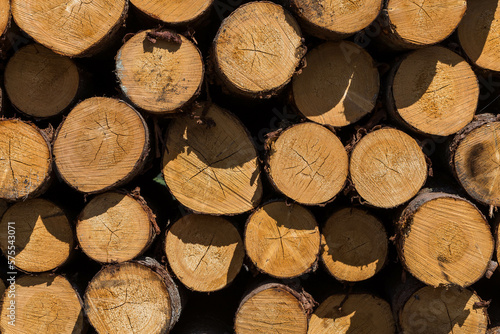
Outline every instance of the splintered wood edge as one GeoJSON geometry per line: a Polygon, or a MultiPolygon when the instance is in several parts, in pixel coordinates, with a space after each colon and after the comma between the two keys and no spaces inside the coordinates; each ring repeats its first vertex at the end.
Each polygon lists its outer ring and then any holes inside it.
{"type": "Polygon", "coordinates": [[[153,1],[137,0],[129,0],[135,7],[148,16],[160,21],[174,25],[185,25],[199,20],[203,17],[207,15],[214,1],[215,0],[204,0],[176,1],[171,3],[160,0],[153,1]],[[203,4],[195,11],[191,8],[184,8],[187,7],[192,7],[197,4],[203,4]],[[180,5],[172,10],[172,4],[178,4],[180,5]],[[182,14],[175,12],[180,9],[182,10],[182,14]]]}

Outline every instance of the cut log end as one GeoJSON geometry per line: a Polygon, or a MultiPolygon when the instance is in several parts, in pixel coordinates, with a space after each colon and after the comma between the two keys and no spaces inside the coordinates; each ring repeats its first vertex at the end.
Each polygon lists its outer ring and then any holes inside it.
{"type": "Polygon", "coordinates": [[[149,133],[145,122],[141,115],[126,103],[110,98],[96,97],[85,100],[77,105],[63,122],[57,133],[54,145],[54,155],[58,171],[64,180],[72,187],[82,192],[89,193],[101,192],[123,184],[141,171],[149,149],[149,133]]]}
{"type": "Polygon", "coordinates": [[[299,26],[293,17],[279,5],[266,1],[258,1],[243,5],[236,9],[221,25],[214,41],[214,47],[215,67],[223,82],[228,88],[236,93],[252,97],[267,97],[283,88],[290,80],[305,53],[305,49],[302,45],[302,38],[299,26]]]}
{"type": "Polygon", "coordinates": [[[322,204],[331,200],[341,191],[345,184],[348,172],[348,158],[346,150],[337,136],[325,127],[312,123],[302,123],[291,127],[282,132],[277,139],[273,139],[270,145],[268,163],[269,167],[268,171],[271,179],[278,190],[288,197],[300,203],[310,205],[322,204]]]}
{"type": "Polygon", "coordinates": [[[345,126],[356,122],[371,111],[374,107],[378,95],[380,83],[378,71],[370,55],[360,47],[351,42],[344,41],[339,43],[324,43],[306,55],[307,67],[303,69],[301,73],[295,76],[293,80],[293,100],[300,112],[311,121],[336,127],[345,126]]]}
{"type": "Polygon", "coordinates": [[[205,116],[213,121],[215,125],[209,128],[199,124],[195,120],[185,117],[174,120],[169,127],[166,142],[166,148],[163,160],[163,175],[167,185],[172,193],[182,204],[196,212],[211,214],[239,214],[255,208],[260,202],[263,192],[257,153],[246,129],[235,116],[215,105],[209,105],[205,116]]]}
{"type": "Polygon", "coordinates": [[[10,11],[10,0],[0,0],[0,36],[4,34],[6,31],[9,25],[11,12],[10,11]]]}
{"type": "Polygon", "coordinates": [[[11,0],[11,7],[13,18],[17,25],[39,43],[51,49],[57,53],[68,56],[89,56],[100,50],[123,23],[128,9],[128,1],[124,0],[110,1],[103,0],[66,2],[56,1],[21,0],[11,0]]]}
{"type": "Polygon", "coordinates": [[[467,125],[473,118],[479,98],[479,88],[476,76],[467,62],[461,57],[448,49],[436,46],[416,51],[406,57],[398,67],[394,77],[390,105],[394,104],[398,116],[413,129],[426,134],[445,136],[455,133],[467,125]]]}
{"type": "Polygon", "coordinates": [[[410,203],[403,213],[399,222],[398,249],[402,261],[410,273],[425,284],[436,287],[454,285],[466,287],[474,283],[484,275],[492,257],[494,249],[494,241],[488,223],[480,211],[468,201],[457,196],[441,193],[425,193],[418,196],[410,203]]]}
{"type": "Polygon", "coordinates": [[[75,99],[78,91],[80,79],[77,67],[69,58],[63,57],[40,45],[35,44],[31,44],[17,51],[13,57],[9,60],[5,72],[5,90],[12,104],[20,111],[30,116],[38,118],[50,117],[58,114],[70,105],[75,99]]]}
{"type": "Polygon", "coordinates": [[[52,167],[52,160],[51,156],[50,145],[47,139],[36,126],[16,119],[4,119],[0,121],[0,151],[2,155],[0,162],[0,198],[12,201],[28,197],[35,197],[45,190],[50,178],[52,167]]]}
{"type": "Polygon", "coordinates": [[[330,273],[334,277],[341,281],[354,282],[365,280],[370,278],[380,271],[386,262],[388,250],[388,241],[385,229],[381,222],[375,217],[364,210],[353,208],[344,208],[334,213],[327,221],[322,231],[323,252],[321,256],[326,268],[330,273]]]}
{"type": "Polygon", "coordinates": [[[230,222],[223,218],[211,216],[191,214],[180,219],[168,231],[165,244],[165,252],[171,268],[174,273],[184,285],[195,291],[208,292],[219,290],[231,283],[241,269],[244,257],[244,246],[238,231],[230,222]]]}
{"type": "Polygon", "coordinates": [[[79,217],[76,232],[79,244],[83,252],[93,259],[101,263],[124,262],[132,259],[142,254],[149,246],[156,235],[151,220],[151,214],[143,203],[126,194],[114,192],[109,192],[93,198],[85,207],[79,217]]]}
{"type": "Polygon", "coordinates": [[[413,294],[405,304],[402,310],[399,310],[399,323],[404,333],[412,334],[428,332],[450,334],[486,333],[488,322],[488,318],[485,309],[474,305],[482,300],[473,292],[467,289],[461,289],[454,287],[448,289],[444,288],[433,288],[428,286],[422,288],[413,294]]]}
{"type": "Polygon", "coordinates": [[[339,294],[330,296],[320,305],[312,315],[309,324],[308,334],[327,334],[334,333],[343,334],[354,333],[358,331],[367,332],[377,334],[391,334],[395,333],[395,325],[390,306],[386,301],[372,295],[366,294],[361,294],[343,295],[339,294]]]}
{"type": "Polygon", "coordinates": [[[262,206],[249,217],[245,231],[245,248],[249,257],[258,269],[272,276],[280,278],[291,278],[299,276],[309,271],[318,258],[320,246],[320,235],[318,226],[314,217],[310,212],[301,206],[296,204],[289,206],[283,201],[277,201],[262,206]]]}
{"type": "Polygon", "coordinates": [[[394,129],[386,128],[372,132],[366,136],[355,146],[351,156],[350,167],[351,177],[355,188],[359,195],[371,205],[383,208],[395,207],[408,201],[417,194],[427,179],[427,165],[425,156],[415,140],[404,132],[394,129]]]}
{"type": "Polygon", "coordinates": [[[214,0],[175,0],[166,2],[162,0],[130,0],[130,2],[142,12],[153,18],[169,24],[180,25],[185,25],[195,21],[207,14],[214,0]]]}
{"type": "Polygon", "coordinates": [[[196,97],[200,91],[203,80],[204,72],[203,62],[200,52],[194,44],[186,38],[173,32],[168,32],[180,39],[180,43],[159,38],[149,40],[147,36],[154,31],[149,30],[138,33],[128,40],[119,51],[116,60],[116,72],[123,92],[136,106],[152,113],[170,113],[175,112],[196,97]]]}
{"type": "Polygon", "coordinates": [[[60,275],[54,276],[50,274],[43,274],[35,276],[23,276],[17,279],[15,283],[15,326],[8,322],[12,320],[8,316],[12,312],[8,309],[11,304],[12,298],[9,298],[9,289],[4,292],[4,301],[1,309],[0,318],[0,328],[3,333],[30,333],[35,332],[51,334],[68,333],[78,334],[85,333],[86,327],[84,319],[84,314],[80,297],[67,279],[60,275]]]}

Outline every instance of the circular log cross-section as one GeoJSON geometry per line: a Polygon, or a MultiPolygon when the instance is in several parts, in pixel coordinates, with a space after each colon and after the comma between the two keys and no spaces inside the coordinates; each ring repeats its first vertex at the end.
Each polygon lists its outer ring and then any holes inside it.
{"type": "Polygon", "coordinates": [[[266,204],[254,212],[248,219],[245,230],[245,246],[247,254],[255,266],[265,273],[278,278],[291,278],[299,276],[309,271],[318,258],[320,247],[320,235],[318,226],[314,217],[308,210],[297,204],[289,206],[283,201],[277,201],[266,204]]]}
{"type": "Polygon", "coordinates": [[[442,136],[447,136],[455,133],[467,125],[473,118],[479,98],[479,88],[476,76],[469,65],[462,57],[443,47],[437,46],[415,51],[407,56],[395,70],[388,96],[388,103],[390,110],[396,118],[412,129],[421,133],[442,136]]]}
{"type": "Polygon", "coordinates": [[[14,250],[15,267],[27,272],[42,272],[52,270],[64,264],[68,258],[73,248],[74,238],[72,228],[65,214],[59,207],[44,199],[32,199],[24,202],[17,203],[10,207],[4,214],[0,223],[0,247],[5,255],[13,255],[8,250],[14,250]],[[14,245],[14,249],[10,247],[14,245]]]}
{"type": "Polygon", "coordinates": [[[303,123],[289,127],[269,142],[268,155],[268,172],[271,179],[278,190],[288,197],[302,204],[311,205],[321,204],[332,200],[342,189],[346,182],[348,171],[348,158],[346,150],[338,137],[332,132],[323,126],[313,123],[303,123]]]}
{"type": "Polygon", "coordinates": [[[86,326],[80,297],[68,280],[60,275],[46,274],[32,276],[27,275],[16,279],[15,284],[15,293],[8,289],[6,290],[3,297],[4,301],[2,305],[0,316],[0,329],[2,333],[16,334],[35,333],[58,334],[79,334],[85,332],[86,326]],[[12,298],[15,298],[15,307],[14,311],[10,310],[12,298]],[[14,293],[16,297],[9,298],[9,293],[14,293]],[[13,323],[9,323],[12,319],[16,319],[13,323]],[[13,314],[13,318],[8,316],[13,314]]]}
{"type": "Polygon", "coordinates": [[[206,116],[216,124],[208,128],[187,117],[175,119],[169,126],[166,142],[166,148],[163,160],[163,175],[167,185],[172,193],[179,202],[196,212],[210,214],[222,214],[229,215],[243,213],[256,207],[260,202],[263,192],[260,174],[260,169],[256,150],[245,127],[235,116],[215,105],[209,105],[206,116]]]}
{"type": "Polygon", "coordinates": [[[150,245],[156,235],[153,214],[144,201],[122,193],[114,192],[108,192],[95,197],[87,204],[79,216],[76,231],[79,244],[83,252],[91,258],[101,263],[122,262],[128,261],[142,254],[150,245]]]}
{"type": "Polygon", "coordinates": [[[497,42],[500,35],[500,6],[498,0],[478,0],[476,1],[468,1],[466,13],[458,28],[458,35],[461,46],[467,55],[476,65],[489,70],[500,71],[500,44],[497,42]]]}
{"type": "Polygon", "coordinates": [[[386,128],[371,132],[360,140],[354,148],[351,155],[350,166],[351,179],[358,194],[372,206],[383,208],[390,208],[395,207],[408,201],[417,194],[426,181],[428,172],[425,156],[421,149],[415,140],[404,132],[394,129],[386,128]]]}
{"type": "Polygon", "coordinates": [[[347,295],[337,294],[329,297],[318,307],[312,315],[309,324],[308,334],[338,334],[361,333],[386,334],[391,334],[395,333],[395,325],[394,320],[389,303],[375,296],[367,294],[357,294],[347,295]]]}
{"type": "Polygon", "coordinates": [[[258,1],[242,5],[223,21],[214,40],[214,50],[215,68],[221,79],[228,89],[241,95],[252,97],[269,97],[283,88],[290,80],[305,53],[305,49],[302,44],[302,37],[299,26],[293,17],[280,6],[268,1],[258,1]]]}
{"type": "Polygon", "coordinates": [[[157,32],[152,30],[139,32],[128,40],[117,53],[116,60],[116,74],[119,80],[122,91],[136,106],[152,113],[170,113],[174,112],[195,98],[199,92],[203,81],[204,71],[203,62],[200,52],[194,44],[185,37],[170,31],[157,32]]]}
{"type": "Polygon", "coordinates": [[[292,83],[293,87],[293,100],[300,112],[311,121],[336,127],[345,126],[354,123],[373,110],[379,91],[380,84],[378,71],[370,55],[362,48],[351,42],[344,41],[339,43],[327,42],[309,52],[306,56],[307,67],[303,69],[301,73],[295,76],[292,83]]]}
{"type": "Polygon", "coordinates": [[[112,1],[104,0],[81,0],[77,1],[59,0],[42,1],[36,0],[11,0],[12,15],[17,25],[39,43],[51,49],[55,52],[66,56],[77,57],[90,56],[101,50],[123,24],[128,8],[128,0],[116,0],[112,1]]]}
{"type": "Polygon", "coordinates": [[[399,323],[403,333],[411,334],[424,333],[449,334],[464,334],[477,333],[485,334],[488,326],[488,317],[486,312],[486,308],[476,307],[475,304],[482,301],[480,297],[475,293],[467,289],[460,289],[456,287],[451,287],[447,289],[443,287],[437,288],[426,286],[415,292],[408,300],[405,304],[402,310],[397,310],[399,315],[399,323]]]}
{"type": "Polygon", "coordinates": [[[382,13],[385,14],[383,18],[384,26],[387,25],[388,29],[383,29],[381,37],[390,46],[396,49],[413,49],[439,43],[448,37],[456,29],[465,13],[468,3],[466,0],[417,0],[413,1],[403,0],[388,0],[382,13]]]}
{"type": "Polygon", "coordinates": [[[106,97],[95,97],[82,101],[71,111],[58,130],[54,144],[54,155],[57,169],[64,181],[74,188],[85,193],[97,193],[124,184],[140,172],[149,150],[149,134],[147,126],[142,116],[125,102],[106,97]]]}
{"type": "Polygon", "coordinates": [[[322,230],[322,240],[323,246],[321,256],[323,263],[330,274],[340,281],[355,282],[369,279],[381,270],[386,262],[388,251],[388,238],[384,227],[380,221],[374,216],[363,210],[355,208],[345,208],[335,212],[330,216],[322,230]]]}
{"type": "Polygon", "coordinates": [[[244,253],[243,242],[237,228],[224,218],[204,215],[190,214],[177,221],[168,231],[165,244],[165,252],[172,271],[183,284],[193,291],[210,292],[219,290],[230,284],[239,272],[243,263],[244,253]]]}
{"type": "Polygon", "coordinates": [[[59,114],[71,104],[75,99],[79,88],[80,78],[78,70],[76,66],[71,59],[56,54],[43,46],[35,44],[30,44],[17,51],[9,61],[6,67],[4,76],[5,90],[11,102],[17,109],[25,114],[38,118],[50,117],[59,114]]]}
{"type": "Polygon", "coordinates": [[[10,21],[10,0],[0,0],[0,36],[4,34],[6,31],[9,25],[10,21]]]}
{"type": "Polygon", "coordinates": [[[86,290],[84,298],[84,308],[90,322],[97,332],[101,334],[135,333],[146,334],[167,334],[179,318],[181,304],[177,288],[166,271],[154,260],[148,258],[149,264],[145,265],[139,262],[129,262],[107,266],[100,270],[90,282],[86,290]]]}
{"type": "Polygon", "coordinates": [[[235,334],[271,333],[276,334],[306,334],[308,324],[307,309],[303,303],[301,295],[294,290],[282,284],[274,283],[270,283],[261,286],[253,290],[244,297],[237,311],[235,321],[235,334]]]}
{"type": "Polygon", "coordinates": [[[345,38],[367,27],[378,16],[383,3],[379,0],[341,0],[337,1],[315,0],[291,0],[290,3],[292,9],[301,20],[305,29],[311,34],[317,37],[327,39],[337,40],[345,38]]]}
{"type": "Polygon", "coordinates": [[[438,192],[434,193],[424,193],[417,196],[404,210],[398,224],[399,229],[397,242],[400,259],[409,272],[418,279],[428,285],[436,287],[443,285],[456,285],[462,287],[466,287],[476,282],[485,274],[494,251],[494,242],[490,227],[482,213],[470,202],[455,195],[438,192]]]}
{"type": "Polygon", "coordinates": [[[130,0],[130,2],[142,12],[152,18],[169,24],[184,25],[194,22],[208,14],[210,7],[214,0],[172,0],[168,1],[160,0],[130,0]]]}
{"type": "Polygon", "coordinates": [[[48,185],[52,169],[52,161],[50,145],[48,139],[35,125],[15,119],[0,119],[0,198],[12,201],[28,197],[36,197],[45,191],[48,185]]]}

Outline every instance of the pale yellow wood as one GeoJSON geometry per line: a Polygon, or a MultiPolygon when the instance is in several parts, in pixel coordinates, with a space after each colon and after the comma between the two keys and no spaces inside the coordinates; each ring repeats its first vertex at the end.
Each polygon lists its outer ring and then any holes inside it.
{"type": "Polygon", "coordinates": [[[184,24],[192,22],[199,18],[207,12],[212,4],[214,0],[167,0],[169,1],[161,0],[129,0],[133,5],[146,14],[154,18],[170,24],[184,24]]]}
{"type": "Polygon", "coordinates": [[[10,12],[10,0],[0,0],[0,35],[4,34],[7,28],[9,21],[11,13],[10,12]]]}

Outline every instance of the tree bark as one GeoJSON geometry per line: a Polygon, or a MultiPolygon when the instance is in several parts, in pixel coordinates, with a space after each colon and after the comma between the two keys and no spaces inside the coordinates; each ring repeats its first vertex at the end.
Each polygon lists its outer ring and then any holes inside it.
{"type": "Polygon", "coordinates": [[[151,1],[147,0],[131,0],[130,2],[144,14],[156,20],[158,20],[171,25],[180,26],[184,26],[193,24],[207,16],[209,12],[214,0],[178,0],[170,1],[166,3],[161,0],[155,0],[151,1]]]}

